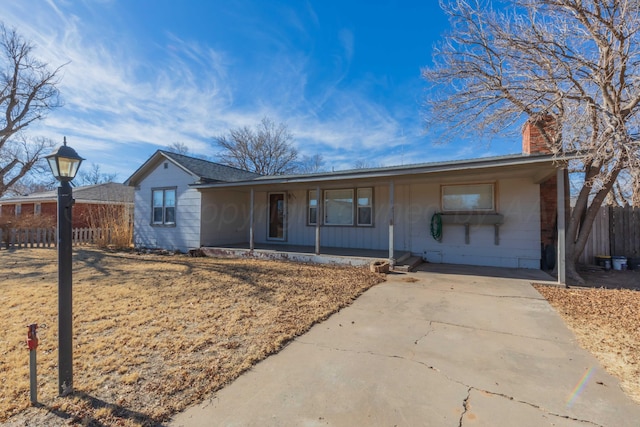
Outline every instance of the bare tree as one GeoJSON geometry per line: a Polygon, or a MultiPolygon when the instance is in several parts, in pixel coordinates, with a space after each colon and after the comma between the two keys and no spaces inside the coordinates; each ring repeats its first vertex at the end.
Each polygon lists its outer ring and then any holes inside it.
{"type": "Polygon", "coordinates": [[[78,173],[77,179],[73,182],[79,185],[94,185],[113,182],[117,179],[117,173],[103,173],[99,164],[92,163],[88,170],[85,168],[80,170],[78,173]]]}
{"type": "Polygon", "coordinates": [[[49,66],[32,56],[34,46],[19,35],[15,29],[8,29],[0,22],[0,109],[4,112],[0,116],[0,197],[4,194],[38,164],[41,156],[54,145],[51,141],[43,138],[29,139],[22,133],[28,125],[45,117],[50,110],[60,105],[57,85],[59,68],[50,71],[49,66]]]}
{"type": "Polygon", "coordinates": [[[355,169],[365,169],[376,168],[380,167],[380,164],[375,163],[370,160],[364,159],[359,159],[354,162],[353,167],[355,169]]]}
{"type": "Polygon", "coordinates": [[[537,125],[551,151],[556,154],[575,151],[583,156],[579,166],[584,177],[567,229],[567,277],[582,283],[575,267],[579,256],[583,250],[597,212],[622,171],[627,170],[635,177],[640,169],[640,150],[637,138],[640,97],[640,6],[638,0],[512,0],[500,11],[492,9],[491,2],[480,0],[452,0],[439,3],[449,18],[453,29],[436,49],[433,66],[423,69],[422,76],[434,85],[426,102],[428,127],[449,123],[449,130],[502,132],[506,128],[529,119],[537,125]],[[544,127],[542,118],[551,118],[555,126],[551,129],[544,127]]]}
{"type": "Polygon", "coordinates": [[[635,171],[633,175],[632,176],[632,202],[634,206],[639,207],[640,207],[640,171],[635,171]]]}
{"type": "Polygon", "coordinates": [[[280,175],[294,172],[296,170],[297,150],[292,144],[293,136],[284,123],[276,124],[270,119],[266,117],[253,129],[246,126],[231,130],[228,135],[222,135],[214,137],[215,143],[222,151],[218,156],[218,161],[224,164],[264,175],[280,175]]]}
{"type": "Polygon", "coordinates": [[[53,190],[58,186],[58,182],[50,172],[39,174],[39,178],[35,178],[33,172],[27,175],[8,190],[5,194],[11,196],[23,196],[35,193],[53,190]],[[41,176],[50,176],[50,179],[42,181],[41,176]]]}
{"type": "Polygon", "coordinates": [[[324,171],[324,162],[322,154],[315,154],[311,156],[304,156],[298,163],[296,167],[295,172],[304,174],[311,173],[316,173],[324,171]]]}
{"type": "Polygon", "coordinates": [[[187,145],[182,142],[177,141],[167,146],[167,150],[174,153],[184,155],[189,155],[189,149],[187,145]]]}

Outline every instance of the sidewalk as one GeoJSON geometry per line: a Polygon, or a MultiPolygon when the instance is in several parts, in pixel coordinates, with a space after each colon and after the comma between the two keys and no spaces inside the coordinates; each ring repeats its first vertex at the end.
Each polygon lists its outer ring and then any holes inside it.
{"type": "Polygon", "coordinates": [[[350,306],[313,328],[276,355],[270,357],[205,402],[177,415],[170,424],[174,427],[217,426],[516,426],[635,426],[640,418],[640,408],[621,391],[617,380],[604,372],[595,358],[579,347],[559,316],[529,284],[531,279],[548,280],[540,271],[493,269],[430,264],[427,271],[389,276],[387,281],[369,290],[350,306]]]}

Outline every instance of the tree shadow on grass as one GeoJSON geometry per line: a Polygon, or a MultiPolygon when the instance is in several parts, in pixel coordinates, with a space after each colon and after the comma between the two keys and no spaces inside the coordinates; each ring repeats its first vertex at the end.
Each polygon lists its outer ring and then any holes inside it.
{"type": "Polygon", "coordinates": [[[89,407],[87,413],[81,414],[52,408],[45,405],[37,405],[70,424],[77,424],[90,427],[107,427],[112,425],[119,420],[129,420],[143,426],[161,427],[166,425],[145,414],[129,409],[122,406],[107,402],[81,391],[77,391],[66,397],[73,398],[77,398],[87,403],[89,407]],[[107,415],[102,419],[96,418],[95,414],[99,409],[104,409],[108,410],[107,415]]]}

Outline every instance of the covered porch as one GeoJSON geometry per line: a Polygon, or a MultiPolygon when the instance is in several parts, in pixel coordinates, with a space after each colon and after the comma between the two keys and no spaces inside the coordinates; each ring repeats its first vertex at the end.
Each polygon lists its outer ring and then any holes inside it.
{"type": "Polygon", "coordinates": [[[526,268],[540,268],[541,219],[540,212],[542,184],[553,180],[556,185],[548,196],[556,201],[548,206],[557,214],[557,250],[560,282],[564,283],[564,217],[565,185],[563,165],[555,164],[552,156],[506,156],[476,160],[294,176],[261,177],[250,181],[196,184],[192,186],[202,192],[202,214],[201,249],[206,255],[291,260],[305,262],[365,265],[377,260],[387,260],[392,268],[413,256],[421,260],[433,253],[439,254],[440,260],[434,262],[526,268]],[[447,231],[444,241],[436,239],[428,227],[435,213],[442,212],[442,187],[471,186],[478,183],[490,188],[490,212],[475,211],[467,213],[460,219],[453,214],[443,215],[448,219],[455,216],[453,226],[444,220],[447,231]],[[359,217],[359,206],[365,206],[367,215],[359,217]],[[488,221],[500,217],[500,223],[488,221]]]}

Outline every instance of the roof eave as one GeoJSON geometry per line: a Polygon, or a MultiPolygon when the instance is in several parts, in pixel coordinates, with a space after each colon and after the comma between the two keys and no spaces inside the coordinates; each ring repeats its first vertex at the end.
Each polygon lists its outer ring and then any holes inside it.
{"type": "Polygon", "coordinates": [[[131,186],[137,186],[148,174],[152,170],[159,164],[162,158],[172,162],[175,165],[187,173],[193,176],[195,180],[199,180],[203,178],[186,168],[181,164],[165,154],[162,150],[158,150],[145,162],[128,178],[124,181],[124,185],[131,186]]]}
{"type": "Polygon", "coordinates": [[[559,157],[552,155],[539,155],[531,156],[520,155],[516,156],[507,156],[500,158],[465,160],[467,161],[423,164],[375,169],[371,169],[364,171],[360,170],[331,172],[324,174],[288,175],[273,177],[263,177],[251,180],[231,182],[215,183],[191,184],[190,186],[198,189],[247,186],[260,186],[276,184],[293,184],[313,182],[326,182],[349,179],[376,179],[417,174],[430,174],[457,171],[467,171],[495,167],[500,167],[549,163],[559,163],[578,158],[580,157],[576,155],[566,155],[559,157]]]}

